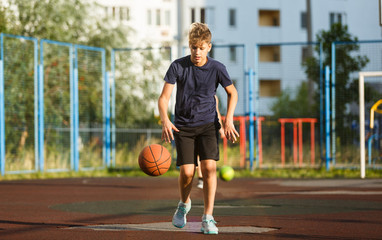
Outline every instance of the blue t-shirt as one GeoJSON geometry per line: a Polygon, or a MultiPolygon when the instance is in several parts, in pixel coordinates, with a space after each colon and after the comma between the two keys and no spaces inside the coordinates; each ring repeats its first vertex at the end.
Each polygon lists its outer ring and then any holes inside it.
{"type": "Polygon", "coordinates": [[[216,102],[215,97],[217,88],[219,84],[226,87],[232,84],[231,80],[225,66],[221,63],[209,57],[207,63],[201,67],[196,66],[191,62],[190,55],[176,60],[171,64],[165,76],[164,80],[168,83],[173,84],[177,84],[176,102],[175,111],[175,118],[174,123],[176,127],[180,127],[184,126],[191,127],[199,126],[216,121],[217,121],[216,102]]]}

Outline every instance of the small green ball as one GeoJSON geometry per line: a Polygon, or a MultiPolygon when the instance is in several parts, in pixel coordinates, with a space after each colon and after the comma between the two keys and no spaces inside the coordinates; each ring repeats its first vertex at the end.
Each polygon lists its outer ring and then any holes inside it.
{"type": "Polygon", "coordinates": [[[228,166],[223,166],[220,170],[219,174],[220,178],[224,181],[231,181],[234,177],[234,171],[232,167],[228,166]]]}

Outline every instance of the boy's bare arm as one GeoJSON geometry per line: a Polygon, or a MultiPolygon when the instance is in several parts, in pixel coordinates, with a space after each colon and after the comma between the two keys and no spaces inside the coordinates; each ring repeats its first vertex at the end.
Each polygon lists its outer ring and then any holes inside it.
{"type": "Polygon", "coordinates": [[[224,126],[222,122],[222,118],[220,113],[218,105],[219,103],[218,97],[215,94],[216,104],[216,110],[218,115],[218,119],[221,126],[221,128],[219,130],[220,137],[223,138],[225,137],[224,126]]]}
{"type": "Polygon", "coordinates": [[[226,137],[233,143],[237,141],[237,137],[239,137],[239,133],[237,132],[233,123],[233,121],[234,111],[238,100],[238,96],[237,91],[233,84],[232,84],[224,88],[226,89],[227,97],[227,113],[224,126],[224,129],[226,137]]]}
{"type": "Polygon", "coordinates": [[[159,110],[162,127],[162,140],[166,141],[166,142],[170,143],[174,138],[172,130],[177,131],[179,131],[173,124],[170,120],[167,114],[168,110],[168,106],[172,91],[173,91],[174,85],[174,84],[165,83],[163,87],[162,92],[158,100],[158,108],[159,110]]]}

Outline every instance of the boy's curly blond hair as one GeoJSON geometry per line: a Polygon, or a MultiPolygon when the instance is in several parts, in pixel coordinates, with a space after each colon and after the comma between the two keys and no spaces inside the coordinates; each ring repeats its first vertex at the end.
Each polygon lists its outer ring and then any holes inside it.
{"type": "Polygon", "coordinates": [[[189,45],[198,45],[203,42],[205,42],[208,44],[212,43],[211,42],[212,35],[207,25],[208,24],[201,23],[197,23],[197,22],[191,24],[189,32],[189,45]]]}

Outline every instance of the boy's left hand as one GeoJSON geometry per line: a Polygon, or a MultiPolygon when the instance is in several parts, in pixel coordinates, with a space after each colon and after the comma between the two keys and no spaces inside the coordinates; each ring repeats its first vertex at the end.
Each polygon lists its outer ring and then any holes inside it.
{"type": "Polygon", "coordinates": [[[230,121],[226,120],[224,129],[225,135],[229,141],[230,140],[233,144],[234,143],[236,142],[238,137],[239,137],[239,133],[237,132],[233,123],[233,121],[230,121]]]}

